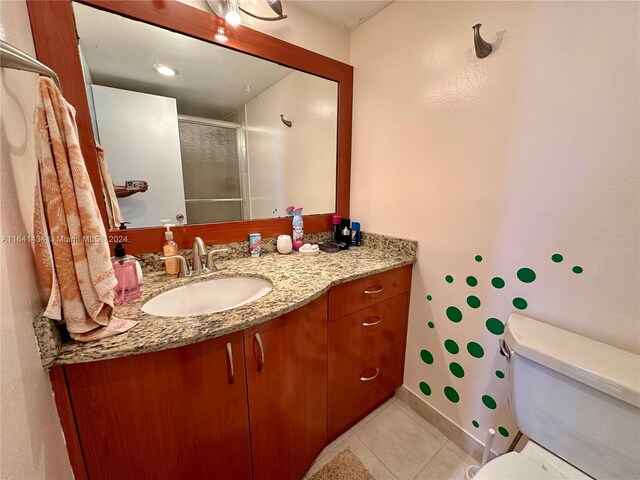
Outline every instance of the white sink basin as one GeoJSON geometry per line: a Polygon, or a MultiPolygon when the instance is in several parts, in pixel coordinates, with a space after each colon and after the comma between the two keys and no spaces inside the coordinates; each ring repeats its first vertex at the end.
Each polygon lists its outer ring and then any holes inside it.
{"type": "Polygon", "coordinates": [[[265,295],[272,290],[273,285],[265,279],[253,277],[222,277],[190,284],[167,291],[147,301],[142,307],[142,311],[152,315],[166,317],[199,315],[224,311],[249,303],[265,295]]]}

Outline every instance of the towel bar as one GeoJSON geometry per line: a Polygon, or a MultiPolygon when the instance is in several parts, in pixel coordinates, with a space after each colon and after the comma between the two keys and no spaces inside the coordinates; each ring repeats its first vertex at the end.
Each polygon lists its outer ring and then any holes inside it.
{"type": "Polygon", "coordinates": [[[8,68],[32,72],[51,77],[61,91],[62,91],[58,75],[51,69],[36,59],[8,43],[4,41],[0,40],[0,67],[8,68]]]}

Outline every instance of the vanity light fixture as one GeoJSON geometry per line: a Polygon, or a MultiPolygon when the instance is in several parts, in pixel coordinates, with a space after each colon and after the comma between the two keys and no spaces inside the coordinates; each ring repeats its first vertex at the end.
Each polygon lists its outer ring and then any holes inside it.
{"type": "Polygon", "coordinates": [[[220,25],[217,29],[215,36],[215,39],[221,42],[225,42],[229,39],[228,38],[226,34],[225,28],[221,26],[220,25]]]}
{"type": "Polygon", "coordinates": [[[243,8],[240,4],[240,0],[206,0],[211,10],[219,17],[224,18],[229,25],[235,26],[241,23],[240,11],[254,18],[265,21],[275,21],[287,18],[287,15],[283,13],[281,0],[265,0],[267,4],[276,15],[273,17],[268,17],[257,15],[243,8]]]}
{"type": "Polygon", "coordinates": [[[155,64],[151,66],[151,68],[161,75],[170,77],[177,76],[180,72],[166,65],[162,64],[155,64]]]}

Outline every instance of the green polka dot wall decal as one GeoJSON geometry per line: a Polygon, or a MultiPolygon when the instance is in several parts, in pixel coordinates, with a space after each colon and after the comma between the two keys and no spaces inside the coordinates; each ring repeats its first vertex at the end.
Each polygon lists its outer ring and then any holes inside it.
{"type": "Polygon", "coordinates": [[[451,306],[446,309],[446,315],[452,322],[457,323],[461,321],[462,319],[462,313],[458,308],[454,306],[451,306]]]}
{"type": "Polygon", "coordinates": [[[496,402],[491,396],[487,395],[483,395],[482,397],[482,401],[487,408],[491,409],[495,409],[497,405],[496,402]]]}
{"type": "Polygon", "coordinates": [[[449,365],[449,369],[454,376],[458,378],[463,378],[464,376],[464,371],[463,367],[459,364],[455,362],[451,362],[449,365]]]}
{"type": "Polygon", "coordinates": [[[434,323],[432,322],[428,322],[428,324],[427,324],[429,328],[433,329],[434,327],[434,323]]]}
{"type": "Polygon", "coordinates": [[[505,427],[501,426],[497,428],[499,429],[498,430],[501,435],[505,437],[509,437],[509,433],[507,429],[505,427]]]}
{"type": "Polygon", "coordinates": [[[478,297],[474,296],[468,296],[466,301],[469,306],[470,307],[476,309],[480,307],[481,303],[480,299],[478,297]]]}
{"type": "Polygon", "coordinates": [[[427,396],[431,395],[431,387],[425,382],[420,382],[419,387],[422,393],[427,396]]]}
{"type": "Polygon", "coordinates": [[[453,277],[454,276],[449,275],[445,276],[445,281],[448,283],[453,283],[454,279],[453,277]]]}
{"type": "Polygon", "coordinates": [[[434,359],[432,354],[428,350],[424,349],[420,351],[420,356],[423,362],[429,365],[433,363],[434,359]]]}
{"type": "Polygon", "coordinates": [[[476,358],[482,358],[484,355],[484,351],[483,347],[479,344],[475,342],[469,342],[467,345],[467,350],[471,356],[475,357],[476,358]]]}
{"type": "Polygon", "coordinates": [[[451,339],[447,339],[444,343],[445,348],[449,353],[453,354],[457,354],[459,351],[459,347],[457,343],[453,340],[451,339]]]}
{"type": "Polygon", "coordinates": [[[458,402],[460,398],[458,393],[454,388],[450,386],[447,386],[444,388],[444,392],[447,399],[453,403],[457,403],[458,402]]]}
{"type": "Polygon", "coordinates": [[[513,299],[512,303],[514,307],[520,310],[522,310],[526,309],[528,305],[527,301],[523,298],[519,297],[517,297],[513,299]]]}
{"type": "Polygon", "coordinates": [[[427,295],[426,298],[429,302],[430,301],[432,300],[432,296],[431,295],[427,295]]]}
{"type": "Polygon", "coordinates": [[[580,266],[574,266],[572,269],[573,272],[577,274],[581,274],[583,272],[583,268],[580,266]]]}
{"type": "Polygon", "coordinates": [[[505,285],[505,281],[500,277],[493,277],[491,281],[492,286],[498,289],[500,289],[504,287],[505,285]]]}
{"type": "Polygon", "coordinates": [[[486,327],[488,331],[495,335],[502,335],[504,332],[504,325],[499,319],[495,318],[489,318],[486,322],[486,327]]]}
{"type": "Polygon", "coordinates": [[[480,255],[476,255],[475,257],[475,261],[477,262],[481,262],[483,259],[484,258],[480,255]]]}
{"type": "Polygon", "coordinates": [[[527,267],[523,267],[518,270],[516,275],[519,280],[524,283],[531,283],[536,279],[536,275],[534,271],[531,269],[527,267]]]}
{"type": "Polygon", "coordinates": [[[473,287],[477,286],[478,282],[478,280],[473,276],[469,276],[467,277],[466,278],[466,282],[469,286],[473,287]]]}
{"type": "Polygon", "coordinates": [[[551,260],[556,263],[559,263],[563,261],[563,256],[560,254],[556,253],[551,256],[551,260]]]}
{"type": "Polygon", "coordinates": [[[503,379],[505,376],[504,372],[500,370],[497,370],[495,373],[496,377],[503,379]]]}
{"type": "Polygon", "coordinates": [[[475,419],[474,421],[473,419],[472,424],[475,428],[479,428],[479,424],[475,419]]]}

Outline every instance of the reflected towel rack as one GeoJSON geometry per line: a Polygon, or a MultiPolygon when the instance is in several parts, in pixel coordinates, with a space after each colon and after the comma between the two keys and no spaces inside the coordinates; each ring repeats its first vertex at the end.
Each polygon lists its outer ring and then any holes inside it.
{"type": "Polygon", "coordinates": [[[51,69],[36,59],[8,43],[4,41],[0,40],[0,67],[8,68],[32,72],[47,76],[53,79],[60,91],[62,91],[58,75],[51,69]]]}

